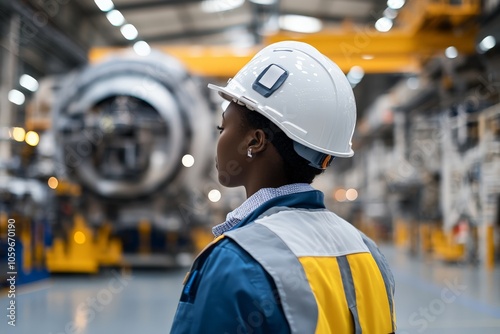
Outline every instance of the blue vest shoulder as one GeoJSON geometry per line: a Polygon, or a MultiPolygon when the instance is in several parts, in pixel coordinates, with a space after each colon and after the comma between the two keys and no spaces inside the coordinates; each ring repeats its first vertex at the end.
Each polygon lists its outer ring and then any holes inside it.
{"type": "MultiPolygon", "coordinates": [[[[238,332],[288,334],[289,330],[287,321],[281,307],[273,280],[261,266],[245,251],[232,240],[224,238],[211,246],[200,255],[195,262],[185,284],[174,320],[171,333],[240,333],[238,332]]],[[[277,197],[263,204],[236,226],[233,229],[252,223],[256,219],[263,213],[272,207],[281,206],[313,209],[324,208],[322,192],[316,191],[307,192],[277,197]]]]}
{"type": "Polygon", "coordinates": [[[266,333],[289,334],[288,326],[275,292],[274,283],[267,273],[244,251],[232,241],[224,238],[208,250],[208,254],[203,254],[201,261],[194,267],[185,284],[174,320],[171,333],[266,333]]]}

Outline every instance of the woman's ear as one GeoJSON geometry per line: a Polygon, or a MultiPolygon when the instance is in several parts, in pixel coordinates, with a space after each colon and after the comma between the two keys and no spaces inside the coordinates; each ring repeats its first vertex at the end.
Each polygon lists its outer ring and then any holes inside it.
{"type": "Polygon", "coordinates": [[[265,132],[261,129],[257,129],[253,131],[252,130],[249,140],[248,145],[248,149],[252,148],[251,149],[253,153],[258,153],[264,151],[267,147],[267,140],[265,132]]]}

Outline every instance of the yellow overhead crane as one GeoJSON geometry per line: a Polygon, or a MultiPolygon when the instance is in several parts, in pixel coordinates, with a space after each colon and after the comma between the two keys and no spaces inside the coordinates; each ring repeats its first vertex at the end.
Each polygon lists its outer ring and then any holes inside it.
{"type": "MultiPolygon", "coordinates": [[[[397,20],[397,26],[388,32],[380,32],[372,27],[355,25],[347,21],[338,29],[325,30],[315,34],[304,34],[281,32],[264,38],[263,45],[285,40],[293,40],[306,42],[314,46],[337,63],[344,72],[348,72],[355,65],[362,67],[366,73],[404,73],[417,72],[425,61],[440,54],[448,47],[454,46],[460,54],[472,54],[475,50],[475,41],[477,29],[473,21],[481,12],[480,0],[463,0],[459,2],[451,0],[411,0],[400,10],[397,20]]],[[[234,76],[239,69],[248,62],[251,58],[262,46],[243,49],[229,46],[189,46],[160,46],[159,49],[181,60],[190,72],[196,75],[226,78],[234,76]]],[[[119,49],[113,48],[93,48],[89,55],[90,62],[94,62],[119,49]]],[[[375,19],[382,15],[374,14],[375,19]]]]}

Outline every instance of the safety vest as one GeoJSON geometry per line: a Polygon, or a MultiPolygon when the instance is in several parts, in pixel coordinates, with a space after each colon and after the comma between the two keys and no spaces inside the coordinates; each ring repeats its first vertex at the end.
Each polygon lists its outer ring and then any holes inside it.
{"type": "Polygon", "coordinates": [[[291,332],[298,334],[354,333],[387,334],[395,332],[395,316],[393,299],[394,289],[394,280],[385,259],[373,242],[350,224],[330,211],[323,209],[310,210],[276,207],[267,211],[253,223],[225,233],[224,237],[230,238],[253,257],[266,271],[272,278],[279,294],[281,304],[291,332]]]}

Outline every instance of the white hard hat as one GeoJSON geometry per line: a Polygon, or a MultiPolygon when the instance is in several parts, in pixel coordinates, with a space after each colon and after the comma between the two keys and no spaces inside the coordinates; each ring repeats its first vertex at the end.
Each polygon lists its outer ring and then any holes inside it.
{"type": "Polygon", "coordinates": [[[320,168],[325,168],[324,158],[318,164],[316,155],[342,157],[350,157],[354,154],[351,145],[356,119],[356,109],[354,96],[351,86],[344,74],[337,65],[309,44],[292,41],[285,41],[269,45],[256,54],[223,88],[209,83],[208,87],[217,91],[226,99],[233,100],[264,115],[280,128],[286,135],[299,144],[294,144],[296,152],[320,168]]]}

